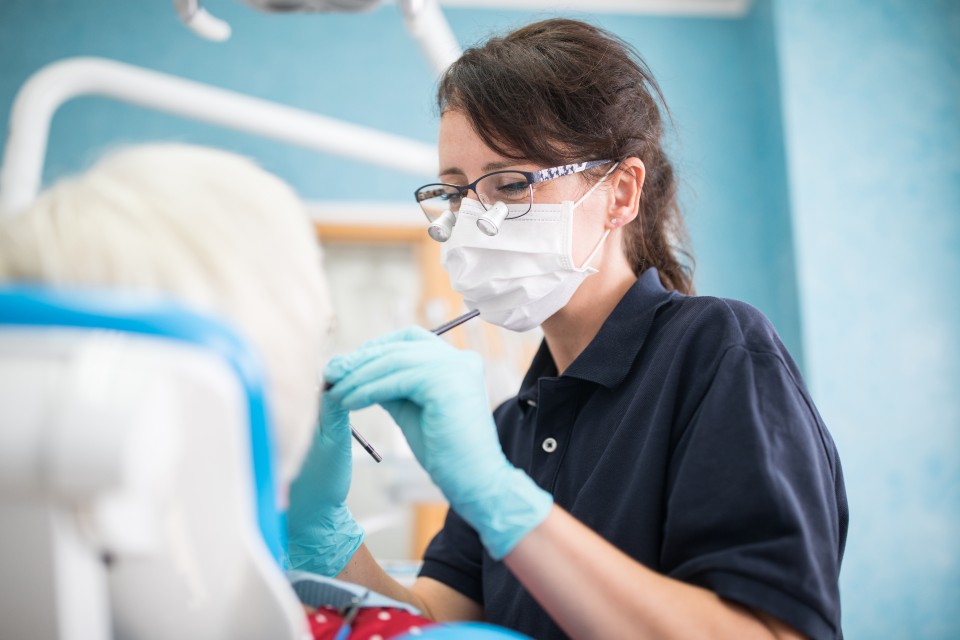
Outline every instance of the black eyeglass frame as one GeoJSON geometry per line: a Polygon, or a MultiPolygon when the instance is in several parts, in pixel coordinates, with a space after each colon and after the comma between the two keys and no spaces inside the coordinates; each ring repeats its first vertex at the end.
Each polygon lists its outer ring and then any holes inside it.
{"type": "Polygon", "coordinates": [[[477,184],[490,176],[509,173],[523,175],[526,179],[530,197],[528,209],[522,213],[507,217],[506,219],[515,219],[527,214],[532,209],[533,199],[533,185],[539,183],[574,174],[613,162],[615,160],[593,160],[580,163],[567,164],[531,172],[512,169],[498,170],[481,176],[469,184],[463,186],[446,183],[430,183],[417,188],[414,193],[415,198],[428,220],[432,223],[436,218],[428,213],[421,203],[429,197],[421,197],[421,192],[432,187],[447,187],[457,190],[461,199],[465,199],[468,191],[473,191],[484,210],[489,210],[484,198],[476,189],[477,184]]]}

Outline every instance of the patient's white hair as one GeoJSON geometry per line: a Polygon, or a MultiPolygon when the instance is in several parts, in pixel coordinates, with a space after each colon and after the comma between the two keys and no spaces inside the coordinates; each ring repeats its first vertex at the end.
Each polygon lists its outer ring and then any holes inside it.
{"type": "Polygon", "coordinates": [[[295,476],[305,454],[317,418],[319,368],[332,317],[327,285],[321,270],[320,250],[301,202],[290,187],[245,158],[224,151],[183,144],[149,144],[113,152],[80,176],[61,181],[47,191],[24,214],[0,220],[0,280],[40,281],[57,285],[92,284],[171,294],[187,304],[227,320],[257,350],[266,370],[267,396],[280,450],[281,476],[286,485],[295,476]]]}

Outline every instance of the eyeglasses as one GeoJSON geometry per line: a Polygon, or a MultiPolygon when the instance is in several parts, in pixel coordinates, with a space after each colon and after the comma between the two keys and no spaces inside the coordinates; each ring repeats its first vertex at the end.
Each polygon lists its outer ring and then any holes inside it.
{"type": "Polygon", "coordinates": [[[519,218],[530,211],[533,203],[533,185],[542,182],[577,173],[612,162],[612,160],[594,160],[581,163],[563,165],[533,172],[514,170],[502,170],[486,174],[469,184],[461,186],[444,183],[433,183],[418,188],[415,192],[415,197],[431,224],[448,210],[455,214],[459,211],[461,202],[472,189],[485,211],[499,202],[509,205],[527,205],[522,212],[513,211],[507,219],[519,218]]]}

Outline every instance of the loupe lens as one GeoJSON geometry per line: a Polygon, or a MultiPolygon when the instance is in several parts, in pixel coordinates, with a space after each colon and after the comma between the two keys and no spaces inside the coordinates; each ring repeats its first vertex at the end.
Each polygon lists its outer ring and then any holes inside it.
{"type": "Polygon", "coordinates": [[[434,241],[444,243],[451,237],[453,227],[456,222],[456,217],[449,209],[445,211],[428,226],[428,234],[434,241]]]}
{"type": "Polygon", "coordinates": [[[476,223],[481,232],[489,236],[495,236],[499,233],[500,228],[508,213],[508,207],[502,202],[498,201],[478,218],[476,223]]]}

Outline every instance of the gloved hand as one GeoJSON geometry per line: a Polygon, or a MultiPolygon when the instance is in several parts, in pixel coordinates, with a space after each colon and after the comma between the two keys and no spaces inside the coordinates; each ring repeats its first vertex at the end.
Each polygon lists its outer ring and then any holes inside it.
{"type": "Polygon", "coordinates": [[[307,571],[330,577],[339,574],[362,543],[365,532],[356,522],[345,503],[350,485],[352,469],[351,434],[347,411],[336,401],[325,395],[322,401],[320,420],[312,444],[298,476],[291,486],[287,516],[288,540],[287,568],[307,571]]]}
{"type": "Polygon", "coordinates": [[[501,559],[527,534],[546,518],[552,506],[552,496],[538,487],[530,477],[510,464],[503,453],[487,401],[480,357],[475,353],[457,350],[430,332],[420,328],[410,328],[370,341],[352,353],[332,359],[326,370],[326,379],[335,385],[326,394],[350,411],[380,403],[398,424],[418,460],[458,513],[477,531],[488,552],[496,559],[501,559]]]}

